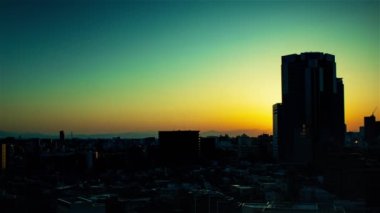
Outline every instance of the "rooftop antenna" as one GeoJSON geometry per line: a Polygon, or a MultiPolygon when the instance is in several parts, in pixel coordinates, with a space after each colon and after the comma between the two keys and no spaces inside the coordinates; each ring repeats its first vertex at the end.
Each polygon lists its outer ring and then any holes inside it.
{"type": "Polygon", "coordinates": [[[377,106],[376,106],[371,115],[374,116],[375,111],[376,113],[377,107],[377,106]]]}

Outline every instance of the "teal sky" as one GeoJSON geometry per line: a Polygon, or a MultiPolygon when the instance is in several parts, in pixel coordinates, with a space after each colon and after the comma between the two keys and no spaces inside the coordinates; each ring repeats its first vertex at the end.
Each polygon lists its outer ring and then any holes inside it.
{"type": "MultiPolygon", "coordinates": [[[[0,130],[54,132],[60,129],[86,133],[99,132],[114,132],[177,129],[228,130],[244,129],[271,132],[272,104],[281,101],[280,63],[282,55],[311,51],[327,52],[336,55],[338,77],[343,77],[345,86],[346,122],[350,130],[356,130],[362,123],[363,116],[369,115],[376,106],[380,107],[380,5],[379,1],[341,1],[215,1],[115,2],[56,1],[52,3],[42,2],[0,2],[0,130]]],[[[379,109],[375,115],[380,118],[379,109]]]]}

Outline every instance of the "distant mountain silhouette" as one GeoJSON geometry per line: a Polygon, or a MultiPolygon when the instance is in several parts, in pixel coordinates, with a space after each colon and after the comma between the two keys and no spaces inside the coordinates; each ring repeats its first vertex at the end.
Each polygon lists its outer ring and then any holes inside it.
{"type": "Polygon", "coordinates": [[[267,130],[253,129],[242,129],[238,130],[234,130],[220,131],[214,130],[206,131],[202,131],[200,132],[200,136],[204,137],[213,136],[226,135],[226,134],[230,136],[235,137],[240,135],[245,134],[252,137],[255,136],[265,133],[266,134],[271,134],[271,131],[267,130]]]}
{"type": "MultiPolygon", "coordinates": [[[[77,133],[73,133],[72,137],[75,138],[111,138],[115,137],[126,138],[138,138],[153,137],[157,137],[157,131],[153,131],[155,132],[136,132],[114,133],[103,133],[89,134],[77,133]]],[[[21,132],[17,132],[1,131],[0,129],[0,138],[10,137],[21,138],[50,138],[55,139],[59,138],[59,133],[47,133],[39,133],[21,132]]],[[[71,139],[71,132],[65,132],[66,136],[66,139],[71,139]]]]}
{"type": "Polygon", "coordinates": [[[57,135],[51,134],[38,133],[26,132],[17,132],[1,131],[0,129],[0,138],[12,137],[19,138],[19,137],[22,138],[58,138],[59,136],[57,132],[57,135]]]}
{"type": "MultiPolygon", "coordinates": [[[[88,138],[92,139],[97,138],[112,138],[116,137],[125,138],[135,138],[158,137],[158,131],[127,132],[119,133],[97,133],[93,134],[73,133],[73,138],[81,138],[83,139],[88,138]]],[[[249,136],[256,136],[265,133],[270,133],[270,131],[267,131],[255,129],[242,129],[244,130],[239,130],[217,131],[218,130],[201,131],[200,134],[201,137],[215,136],[226,135],[226,134],[233,137],[245,134],[249,136]]],[[[27,132],[18,132],[4,131],[0,130],[0,138],[12,137],[25,139],[30,138],[46,138],[59,139],[59,132],[55,133],[49,133],[27,132]]],[[[71,139],[71,132],[65,130],[66,139],[71,139]]]]}

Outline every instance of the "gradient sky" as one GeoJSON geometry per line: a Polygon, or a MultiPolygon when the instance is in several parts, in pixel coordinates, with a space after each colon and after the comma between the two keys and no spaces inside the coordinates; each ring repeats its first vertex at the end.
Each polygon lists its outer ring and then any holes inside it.
{"type": "Polygon", "coordinates": [[[380,119],[380,1],[347,1],[266,1],[218,2],[214,1],[158,2],[74,2],[57,1],[53,3],[41,2],[0,2],[0,130],[31,132],[56,132],[61,129],[84,133],[144,131],[180,129],[219,130],[253,129],[272,133],[272,105],[281,101],[281,56],[308,51],[324,52],[336,55],[337,75],[345,80],[345,112],[348,129],[356,131],[363,122],[363,117],[371,114],[375,107],[379,107],[375,115],[380,119]]]}

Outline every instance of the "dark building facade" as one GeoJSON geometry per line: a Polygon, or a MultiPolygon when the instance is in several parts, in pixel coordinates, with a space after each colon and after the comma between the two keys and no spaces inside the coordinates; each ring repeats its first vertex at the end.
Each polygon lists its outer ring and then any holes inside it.
{"type": "Polygon", "coordinates": [[[380,121],[376,121],[376,117],[372,114],[371,116],[365,117],[364,118],[364,139],[368,144],[370,148],[374,148],[375,147],[379,148],[380,144],[380,121]]]}
{"type": "Polygon", "coordinates": [[[65,139],[65,135],[63,130],[62,129],[59,133],[59,135],[60,141],[64,141],[65,139]]]}
{"type": "Polygon", "coordinates": [[[344,141],[345,128],[344,113],[344,87],[342,79],[336,77],[336,67],[334,55],[327,54],[316,52],[293,54],[282,57],[281,77],[282,81],[282,103],[273,105],[273,114],[274,156],[277,156],[280,161],[299,163],[306,163],[315,162],[323,158],[327,153],[332,152],[339,151],[343,145],[344,141]]]}
{"type": "MultiPolygon", "coordinates": [[[[282,129],[278,128],[280,127],[280,123],[279,122],[283,120],[280,116],[282,115],[282,104],[280,103],[276,103],[278,104],[273,105],[273,145],[273,158],[276,160],[282,159],[285,157],[281,156],[280,157],[279,149],[282,149],[279,147],[283,145],[284,144],[280,144],[279,141],[279,136],[283,134],[281,133],[280,133],[282,129]]],[[[284,152],[280,153],[283,154],[284,154],[284,152]]]]}
{"type": "Polygon", "coordinates": [[[175,165],[191,163],[195,162],[199,157],[200,144],[199,141],[199,131],[159,131],[160,154],[162,162],[167,165],[175,165]]]}
{"type": "Polygon", "coordinates": [[[6,169],[7,167],[7,159],[8,155],[7,148],[7,144],[5,142],[1,142],[0,145],[0,161],[1,169],[2,171],[6,169]]]}
{"type": "Polygon", "coordinates": [[[199,157],[203,160],[208,160],[215,159],[216,155],[216,145],[217,137],[201,137],[199,141],[200,141],[199,146],[199,157]]]}

